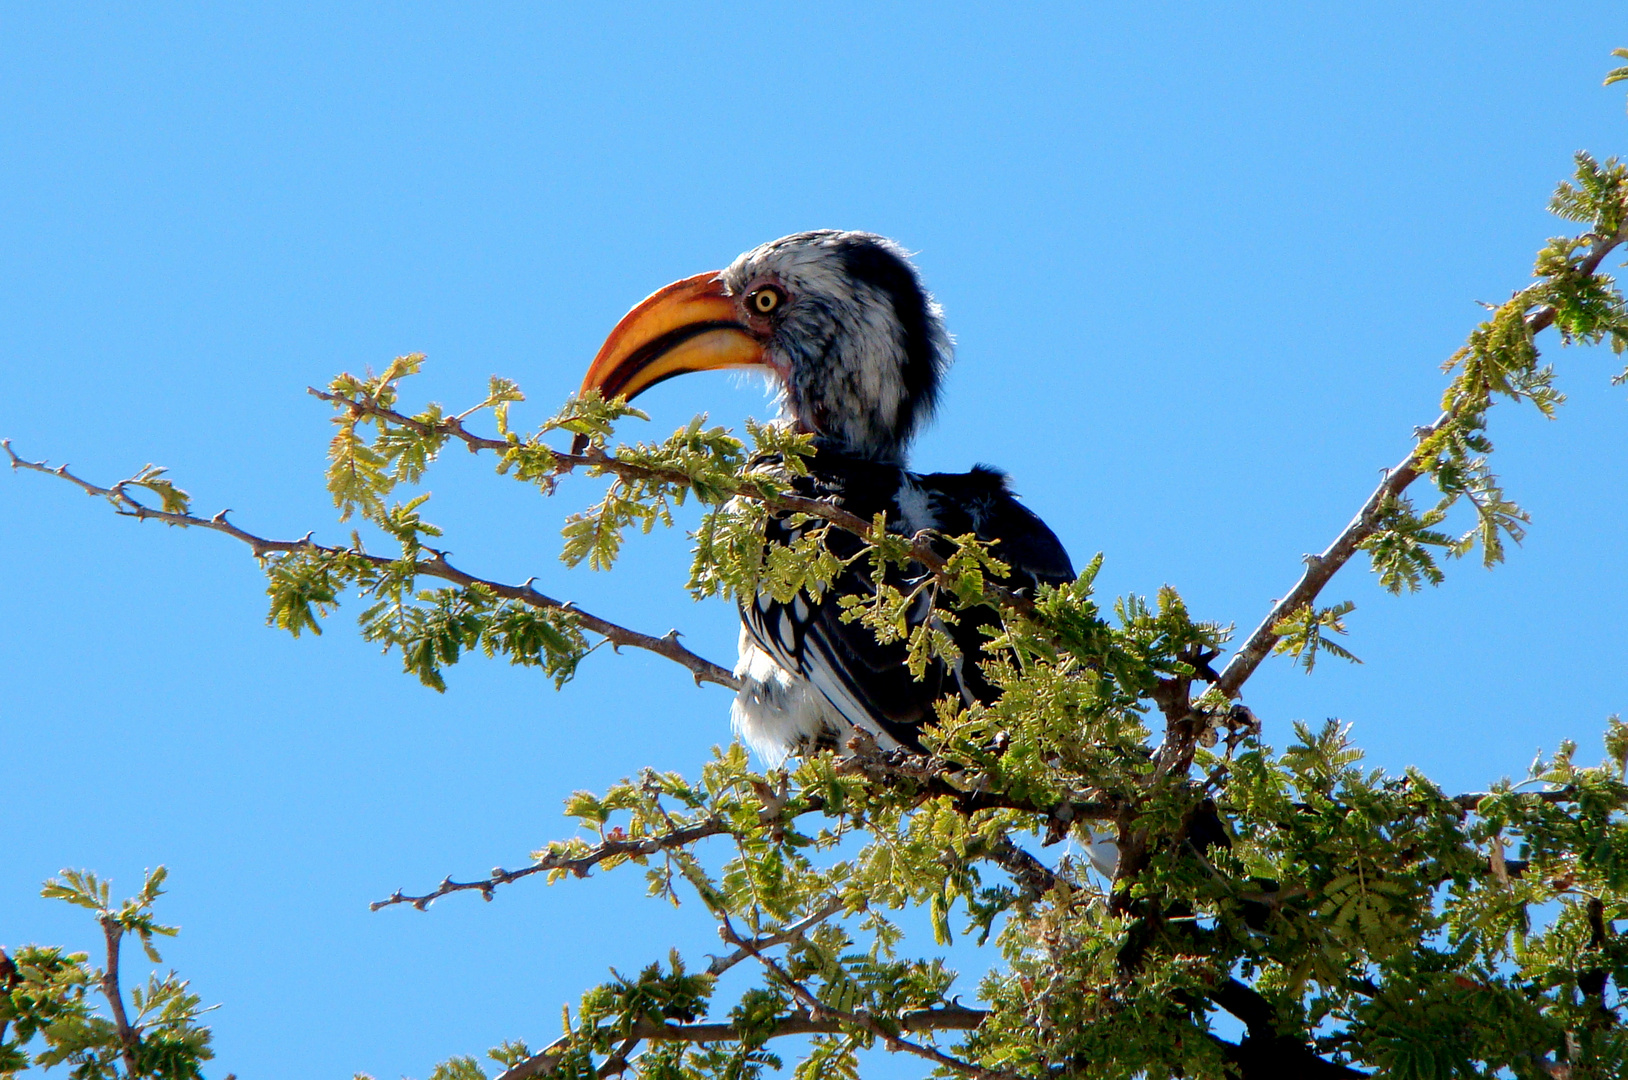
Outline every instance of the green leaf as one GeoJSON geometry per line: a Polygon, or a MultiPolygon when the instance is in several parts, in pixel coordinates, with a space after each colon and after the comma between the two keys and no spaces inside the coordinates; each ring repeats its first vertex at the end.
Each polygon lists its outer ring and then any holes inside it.
{"type": "Polygon", "coordinates": [[[1317,609],[1308,604],[1282,617],[1273,627],[1273,633],[1281,638],[1273,648],[1274,654],[1292,654],[1308,673],[1314,669],[1318,652],[1325,652],[1353,663],[1362,663],[1359,659],[1324,633],[1328,631],[1342,635],[1348,633],[1342,618],[1356,608],[1354,602],[1345,601],[1327,608],[1317,609]]]}

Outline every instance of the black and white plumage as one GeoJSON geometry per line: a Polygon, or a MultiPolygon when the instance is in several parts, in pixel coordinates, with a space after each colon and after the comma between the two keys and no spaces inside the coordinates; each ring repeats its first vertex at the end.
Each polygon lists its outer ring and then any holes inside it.
{"type": "Polygon", "coordinates": [[[782,409],[786,417],[834,448],[864,459],[902,464],[906,445],[936,408],[941,379],[951,360],[952,342],[944,328],[941,309],[923,288],[903,251],[887,239],[869,234],[825,230],[791,235],[743,253],[719,277],[731,295],[746,298],[776,296],[776,305],[766,316],[756,310],[762,299],[744,305],[754,330],[764,334],[764,357],[779,377],[782,409]]]}
{"type": "MultiPolygon", "coordinates": [[[[777,387],[783,419],[814,437],[816,452],[807,462],[810,474],[793,481],[799,494],[831,501],[867,521],[884,512],[891,528],[908,536],[926,528],[948,536],[972,533],[995,543],[995,553],[1013,568],[1006,585],[1018,591],[1073,580],[1073,566],[1054,533],[1010,493],[1003,473],[982,466],[964,474],[914,474],[906,468],[907,444],[933,412],[952,348],[940,311],[902,250],[889,240],[870,234],[829,230],[794,234],[744,253],[722,272],[697,275],[659,291],[623,318],[591,367],[583,388],[630,396],[685,371],[732,367],[765,367],[777,387]]],[[[949,694],[968,702],[989,702],[996,695],[976,663],[993,611],[964,609],[953,623],[939,622],[963,654],[955,666],[934,661],[920,681],[910,676],[904,642],[879,643],[870,628],[842,619],[838,596],[870,594],[875,587],[867,560],[855,560],[820,598],[800,594],[786,605],[764,595],[742,607],[741,659],[736,670],[744,683],[731,712],[737,733],[772,764],[810,748],[840,744],[855,726],[871,732],[882,745],[919,749],[918,730],[933,719],[935,702],[949,694]]],[[[833,529],[827,542],[842,559],[860,551],[860,539],[833,529]]],[[[910,617],[912,626],[938,618],[925,593],[910,617]]],[[[768,542],[789,543],[791,526],[783,519],[770,520],[768,542]]],[[[907,588],[912,567],[889,582],[907,588]]]]}
{"type": "MultiPolygon", "coordinates": [[[[994,614],[986,609],[962,610],[953,622],[937,623],[956,643],[963,660],[952,666],[934,660],[919,680],[908,671],[904,642],[879,643],[870,629],[842,619],[836,597],[874,592],[868,561],[858,560],[842,572],[819,603],[800,594],[788,605],[762,594],[742,609],[741,660],[735,672],[747,682],[731,711],[737,733],[771,762],[801,748],[838,745],[853,725],[869,729],[883,745],[920,749],[916,731],[932,719],[935,701],[952,694],[968,704],[991,701],[997,694],[975,662],[994,614]]],[[[1007,586],[1028,591],[1041,583],[1059,584],[1074,577],[1068,557],[1047,527],[1012,496],[1001,473],[981,466],[966,474],[912,474],[897,466],[848,457],[835,450],[821,449],[809,463],[810,475],[794,481],[799,494],[832,500],[868,520],[881,511],[902,534],[929,528],[950,536],[971,533],[999,542],[995,549],[1014,566],[1007,586]]],[[[833,529],[826,543],[845,560],[861,549],[859,538],[833,529]]],[[[795,533],[784,520],[770,520],[768,541],[790,543],[795,533]]],[[[912,626],[935,617],[924,593],[909,619],[912,626]]],[[[895,570],[890,583],[907,591],[915,582],[895,570]]]]}

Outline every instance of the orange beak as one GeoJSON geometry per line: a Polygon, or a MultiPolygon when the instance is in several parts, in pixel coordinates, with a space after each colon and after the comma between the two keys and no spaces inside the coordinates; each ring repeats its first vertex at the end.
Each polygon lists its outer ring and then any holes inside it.
{"type": "Polygon", "coordinates": [[[630,311],[612,331],[592,363],[582,384],[582,393],[595,390],[607,400],[621,395],[630,400],[655,384],[685,372],[767,365],[761,344],[738,319],[733,300],[725,294],[718,272],[707,272],[679,281],[658,290],[630,311]]]}

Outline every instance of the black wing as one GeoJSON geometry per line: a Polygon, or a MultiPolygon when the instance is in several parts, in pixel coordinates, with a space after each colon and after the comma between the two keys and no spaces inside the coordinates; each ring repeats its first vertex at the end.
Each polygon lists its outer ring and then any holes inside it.
{"type": "MultiPolygon", "coordinates": [[[[841,595],[874,596],[875,584],[865,559],[847,567],[820,598],[801,594],[787,605],[762,595],[742,610],[743,619],[756,643],[784,666],[809,679],[850,723],[884,731],[903,745],[919,750],[916,730],[933,719],[933,704],[947,694],[986,703],[997,695],[977,667],[986,628],[997,620],[986,608],[960,611],[955,624],[943,624],[963,654],[954,666],[934,661],[919,680],[908,672],[904,642],[879,643],[870,627],[842,620],[841,595]]],[[[896,467],[850,459],[823,450],[810,461],[810,475],[794,482],[799,494],[827,499],[868,520],[881,511],[903,531],[929,526],[947,535],[973,534],[996,543],[996,554],[1013,567],[1006,586],[1026,591],[1041,583],[1059,583],[1075,577],[1068,556],[1051,530],[1014,498],[999,471],[979,467],[970,473],[914,476],[896,467]]],[[[860,540],[834,529],[827,540],[834,553],[845,559],[860,552],[860,540]]],[[[916,566],[888,569],[888,583],[908,592],[924,571],[916,566]]],[[[794,539],[794,530],[782,519],[771,519],[766,539],[783,544],[794,539]]],[[[907,619],[912,629],[935,616],[925,596],[907,619]]]]}
{"type": "Polygon", "coordinates": [[[1012,578],[1005,582],[1010,589],[1029,590],[1040,584],[1057,585],[1073,581],[1076,575],[1069,556],[1055,534],[1040,518],[1021,504],[1010,490],[1005,473],[981,464],[966,474],[928,474],[917,478],[918,485],[933,495],[932,503],[939,531],[950,536],[972,532],[981,539],[995,542],[994,553],[1012,567],[1012,578]]]}

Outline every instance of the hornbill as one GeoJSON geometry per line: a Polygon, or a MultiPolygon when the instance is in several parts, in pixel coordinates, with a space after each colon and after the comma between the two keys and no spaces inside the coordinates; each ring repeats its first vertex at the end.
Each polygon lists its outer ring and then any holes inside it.
{"type": "MultiPolygon", "coordinates": [[[[981,465],[961,474],[915,474],[906,465],[908,443],[933,413],[953,346],[936,304],[902,248],[884,237],[860,232],[820,230],[786,236],[743,253],[723,271],[702,273],[668,285],[632,309],[611,332],[587,373],[582,390],[630,398],[679,373],[722,368],[759,368],[776,384],[783,419],[814,439],[807,476],[793,479],[797,494],[830,501],[867,521],[884,512],[890,529],[909,536],[927,528],[947,537],[974,532],[1012,569],[1004,585],[1017,591],[1074,580],[1070,559],[1052,531],[1012,495],[1003,473],[981,465]]],[[[921,680],[910,675],[904,642],[879,643],[871,628],[842,618],[841,595],[870,595],[875,589],[867,560],[855,558],[819,597],[801,591],[789,604],[761,594],[743,605],[738,675],[744,682],[731,711],[736,732],[772,765],[813,748],[842,745],[855,727],[868,731],[885,748],[922,749],[918,730],[934,718],[934,703],[947,694],[986,704],[998,696],[977,663],[994,613],[965,610],[943,620],[924,589],[909,616],[912,627],[932,619],[955,640],[962,658],[954,665],[935,660],[921,680]]],[[[844,561],[861,550],[861,540],[831,529],[827,544],[844,561]]],[[[769,543],[789,543],[796,531],[782,515],[767,524],[769,543]]],[[[924,569],[914,563],[889,580],[907,586],[924,569]]]]}
{"type": "MultiPolygon", "coordinates": [[[[581,390],[632,398],[660,382],[686,372],[732,368],[764,370],[776,386],[783,419],[813,439],[808,475],[791,478],[797,494],[830,501],[868,522],[884,512],[889,529],[908,536],[927,529],[945,537],[975,533],[1011,568],[1004,586],[1019,593],[1075,580],[1070,558],[1053,532],[1011,494],[1004,473],[982,465],[962,474],[910,472],[905,455],[911,440],[934,411],[952,347],[938,307],[900,246],[872,233],[820,230],[789,235],[743,253],[723,271],[702,273],[668,285],[637,305],[615,327],[588,370],[581,390]]],[[[842,619],[841,596],[870,596],[876,587],[859,538],[831,529],[826,542],[846,567],[820,596],[799,592],[788,604],[761,593],[743,604],[738,675],[744,683],[731,710],[735,730],[771,765],[814,748],[843,745],[855,727],[869,732],[883,748],[923,749],[919,734],[944,696],[988,704],[999,695],[978,665],[994,612],[967,608],[946,620],[925,593],[909,614],[912,627],[935,619],[961,651],[959,663],[931,662],[922,680],[911,677],[904,642],[880,643],[869,627],[842,619]]],[[[1241,993],[1236,983],[1212,1000],[1249,1021],[1251,1034],[1233,1052],[1248,1076],[1362,1076],[1330,1063],[1262,1021],[1253,992],[1241,993]]],[[[1187,839],[1198,850],[1231,843],[1213,804],[1206,800],[1187,828],[1187,839]]],[[[1119,860],[1116,840],[1075,823],[1090,860],[1105,877],[1114,878],[1119,860]]],[[[783,514],[767,521],[769,543],[790,543],[797,531],[783,514]]],[[[889,583],[907,588],[926,570],[916,564],[890,573],[889,583]]]]}

